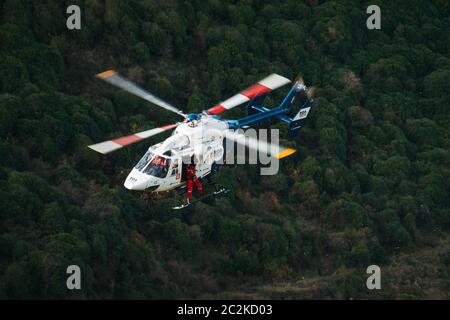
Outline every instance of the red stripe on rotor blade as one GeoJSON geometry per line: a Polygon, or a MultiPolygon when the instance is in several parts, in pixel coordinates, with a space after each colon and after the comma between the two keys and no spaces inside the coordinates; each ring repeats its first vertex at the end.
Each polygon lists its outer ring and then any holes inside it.
{"type": "Polygon", "coordinates": [[[227,109],[220,105],[216,106],[208,110],[208,114],[218,114],[226,110],[227,109]]]}
{"type": "Polygon", "coordinates": [[[131,136],[127,136],[112,140],[114,142],[119,144],[123,146],[126,145],[130,144],[143,139],[143,138],[140,137],[136,135],[129,135],[131,136]]]}
{"type": "Polygon", "coordinates": [[[241,92],[241,94],[251,99],[257,96],[267,93],[271,91],[271,89],[265,86],[258,83],[241,92]]]}

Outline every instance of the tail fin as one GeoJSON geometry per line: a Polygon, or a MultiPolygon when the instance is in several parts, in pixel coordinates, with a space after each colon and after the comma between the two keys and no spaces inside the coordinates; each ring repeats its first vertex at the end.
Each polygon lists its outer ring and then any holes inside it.
{"type": "Polygon", "coordinates": [[[290,137],[295,137],[300,129],[300,128],[304,126],[305,120],[309,113],[309,112],[313,105],[313,99],[309,98],[308,98],[301,108],[291,120],[289,123],[288,128],[288,133],[290,137]]]}
{"type": "Polygon", "coordinates": [[[311,96],[312,90],[309,90],[305,85],[301,74],[299,74],[296,79],[291,89],[278,108],[284,109],[287,114],[295,104],[294,102],[300,95],[304,94],[306,100],[300,107],[296,114],[292,118],[285,114],[278,116],[278,118],[288,123],[288,127],[289,129],[288,133],[290,137],[295,137],[300,129],[304,124],[305,120],[308,115],[310,110],[313,105],[313,100],[311,96]]]}

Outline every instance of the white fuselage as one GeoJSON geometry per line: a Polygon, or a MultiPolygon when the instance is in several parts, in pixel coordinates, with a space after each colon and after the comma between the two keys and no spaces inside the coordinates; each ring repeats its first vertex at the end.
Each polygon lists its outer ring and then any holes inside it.
{"type": "Polygon", "coordinates": [[[223,133],[227,128],[227,123],[209,116],[202,116],[198,121],[184,122],[177,127],[171,136],[162,142],[150,147],[144,156],[132,170],[123,184],[127,189],[134,190],[144,190],[151,187],[154,192],[166,191],[179,187],[185,184],[183,180],[183,164],[187,164],[194,160],[196,164],[196,176],[200,178],[204,177],[210,174],[213,163],[222,160],[224,154],[223,143],[223,133]]]}

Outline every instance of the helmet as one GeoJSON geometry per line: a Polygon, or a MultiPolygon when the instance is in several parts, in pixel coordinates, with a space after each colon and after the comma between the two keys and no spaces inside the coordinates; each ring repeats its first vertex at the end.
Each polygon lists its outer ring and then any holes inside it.
{"type": "Polygon", "coordinates": [[[187,114],[186,117],[187,120],[190,121],[197,120],[199,119],[199,115],[191,113],[192,114],[187,114]]]}

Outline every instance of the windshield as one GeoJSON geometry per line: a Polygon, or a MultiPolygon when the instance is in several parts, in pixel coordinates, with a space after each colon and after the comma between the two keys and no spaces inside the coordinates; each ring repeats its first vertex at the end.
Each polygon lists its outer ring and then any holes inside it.
{"type": "Polygon", "coordinates": [[[163,156],[157,155],[152,152],[148,150],[135,167],[137,170],[146,174],[160,178],[166,177],[170,164],[170,159],[163,156]]]}

